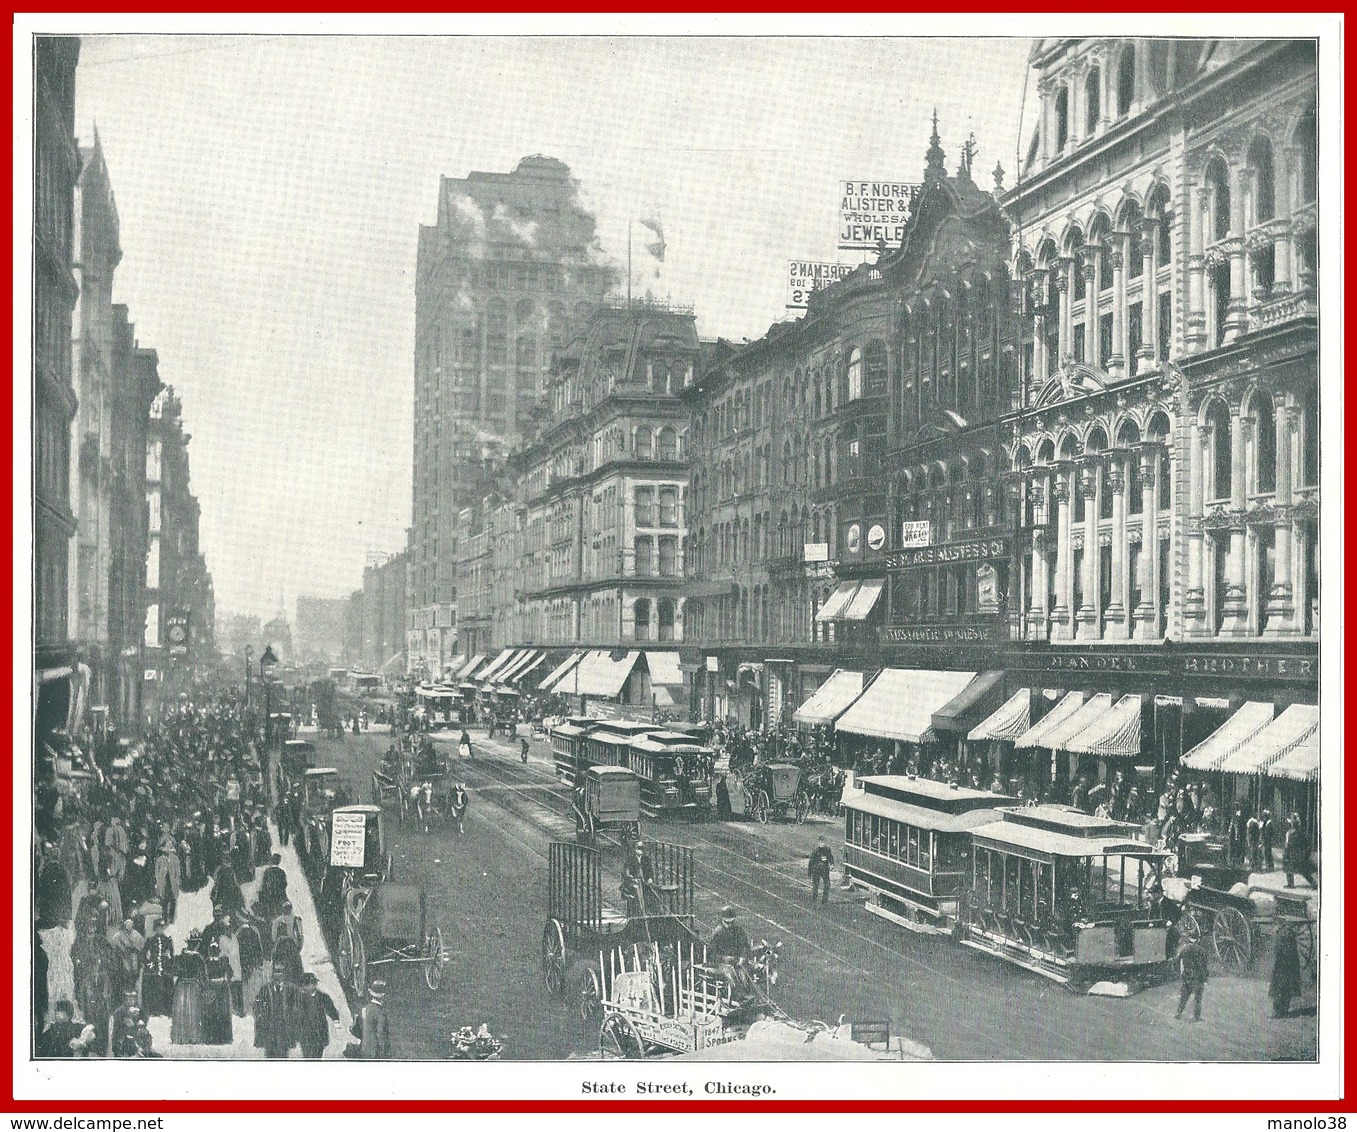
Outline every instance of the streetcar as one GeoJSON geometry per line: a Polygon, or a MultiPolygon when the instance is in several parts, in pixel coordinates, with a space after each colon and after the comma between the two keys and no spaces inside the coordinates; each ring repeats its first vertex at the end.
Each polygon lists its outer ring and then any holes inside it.
{"type": "Polygon", "coordinates": [[[949,933],[956,929],[959,897],[970,882],[971,830],[1000,819],[999,808],[1014,804],[1015,798],[911,776],[870,776],[859,781],[863,791],[845,800],[844,874],[850,882],[869,891],[867,911],[920,933],[949,933]]]}
{"type": "Polygon", "coordinates": [[[1168,947],[1170,928],[1159,893],[1162,875],[1173,854],[1136,840],[1134,824],[1089,815],[1067,806],[1041,805],[1000,809],[998,819],[971,829],[970,881],[959,902],[960,942],[1063,984],[1085,987],[1101,979],[1150,982],[1167,974],[1171,958],[1168,947]]]}
{"type": "Polygon", "coordinates": [[[584,738],[581,748],[581,772],[586,766],[603,765],[631,767],[629,750],[631,743],[638,738],[661,730],[657,725],[623,720],[612,720],[600,724],[584,738]]]}
{"type": "Polygon", "coordinates": [[[651,818],[678,816],[694,820],[704,820],[710,813],[712,801],[711,772],[713,754],[710,748],[694,743],[690,734],[672,730],[653,730],[630,741],[628,755],[629,765],[641,781],[642,814],[651,818]]]}
{"type": "Polygon", "coordinates": [[[554,765],[557,777],[567,784],[573,785],[580,765],[581,744],[584,738],[592,729],[600,725],[600,721],[588,717],[572,716],[552,727],[550,731],[554,765]]]}

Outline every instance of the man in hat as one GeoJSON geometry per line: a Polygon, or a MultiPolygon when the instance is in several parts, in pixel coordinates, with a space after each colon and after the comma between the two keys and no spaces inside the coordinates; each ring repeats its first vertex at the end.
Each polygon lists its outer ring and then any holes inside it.
{"type": "Polygon", "coordinates": [[[1275,859],[1273,853],[1275,843],[1276,829],[1273,817],[1269,809],[1263,809],[1261,817],[1260,836],[1260,846],[1264,871],[1272,871],[1275,867],[1275,859]]]}
{"type": "Polygon", "coordinates": [[[384,980],[376,979],[370,986],[367,1003],[363,1006],[354,1020],[351,1031],[358,1042],[349,1044],[344,1056],[362,1060],[389,1059],[391,1055],[389,1019],[384,1003],[386,984],[384,980]]]}
{"type": "Polygon", "coordinates": [[[300,999],[298,988],[286,978],[282,969],[275,969],[270,983],[261,989],[253,1004],[255,1023],[254,1046],[265,1050],[265,1057],[270,1059],[287,1058],[292,1047],[297,1043],[300,999]]]}
{"type": "Polygon", "coordinates": [[[1180,976],[1180,996],[1175,1018],[1180,1020],[1190,998],[1193,1003],[1193,1022],[1201,1022],[1202,997],[1208,974],[1206,954],[1200,942],[1184,937],[1178,948],[1176,955],[1180,976]]]}
{"type": "Polygon", "coordinates": [[[123,1002],[109,1019],[108,1056],[116,1058],[128,1058],[137,1056],[137,1049],[135,1037],[138,1023],[142,1016],[138,1001],[138,995],[135,988],[123,991],[123,1002]]]}
{"type": "Polygon", "coordinates": [[[738,924],[734,908],[726,905],[721,912],[721,925],[712,936],[709,950],[714,956],[723,975],[732,987],[744,987],[743,965],[750,952],[750,939],[742,926],[738,924]]]}
{"type": "Polygon", "coordinates": [[[84,1027],[73,1020],[74,1008],[69,999],[60,999],[53,1006],[53,1022],[41,1032],[36,1045],[36,1053],[38,1057],[49,1058],[68,1058],[73,1056],[71,1042],[78,1039],[84,1027]]]}
{"type": "Polygon", "coordinates": [[[264,868],[254,906],[254,914],[258,919],[270,921],[281,912],[287,900],[287,878],[285,870],[281,866],[281,856],[274,852],[269,858],[269,864],[264,868]]]}
{"type": "Polygon", "coordinates": [[[332,998],[319,988],[316,973],[305,972],[299,998],[299,1035],[302,1057],[309,1059],[321,1059],[330,1039],[330,1022],[339,1022],[339,1013],[332,998]]]}
{"type": "Polygon", "coordinates": [[[834,863],[834,857],[826,842],[825,836],[821,835],[815,848],[811,852],[808,862],[808,870],[812,885],[812,905],[822,891],[822,903],[827,905],[829,894],[831,869],[834,863]]]}
{"type": "Polygon", "coordinates": [[[143,1013],[147,1016],[170,1016],[172,1012],[174,977],[174,945],[167,933],[164,921],[156,917],[151,935],[147,940],[141,955],[141,982],[143,1013]]]}
{"type": "Polygon", "coordinates": [[[1283,851],[1283,869],[1286,875],[1286,888],[1294,887],[1295,874],[1301,875],[1312,888],[1318,888],[1310,858],[1311,853],[1309,841],[1301,825],[1299,814],[1293,812],[1288,818],[1283,851]]]}
{"type": "Polygon", "coordinates": [[[145,939],[135,928],[134,921],[129,918],[122,921],[121,925],[109,935],[108,940],[114,959],[115,978],[117,990],[137,992],[142,950],[145,945],[145,939]]]}
{"type": "Polygon", "coordinates": [[[172,833],[167,832],[160,838],[155,865],[155,891],[167,923],[172,923],[175,917],[181,885],[182,864],[178,850],[178,846],[172,833]]]}

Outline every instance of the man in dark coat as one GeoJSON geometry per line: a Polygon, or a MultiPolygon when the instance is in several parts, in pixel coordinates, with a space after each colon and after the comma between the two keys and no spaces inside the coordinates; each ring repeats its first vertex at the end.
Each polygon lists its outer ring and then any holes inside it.
{"type": "Polygon", "coordinates": [[[291,935],[283,934],[274,942],[271,955],[273,973],[275,977],[280,977],[294,985],[300,985],[304,972],[301,958],[299,942],[291,935]]]}
{"type": "Polygon", "coordinates": [[[73,888],[71,876],[55,847],[49,842],[45,847],[38,883],[39,926],[45,928],[66,924],[71,920],[73,888]]]}
{"type": "Polygon", "coordinates": [[[344,1052],[346,1057],[358,1059],[389,1059],[391,1055],[389,1017],[384,1004],[386,983],[379,979],[373,982],[369,992],[369,1001],[363,1006],[354,1020],[350,1031],[359,1041],[349,1045],[344,1052]]]}
{"type": "Polygon", "coordinates": [[[74,1008],[68,999],[57,1000],[53,1007],[53,1022],[42,1031],[37,1042],[36,1053],[39,1058],[69,1058],[75,1056],[70,1042],[78,1039],[85,1026],[73,1020],[74,1008]]]}
{"type": "Polygon", "coordinates": [[[1272,871],[1275,867],[1275,859],[1273,853],[1276,835],[1276,827],[1270,810],[1264,809],[1262,813],[1260,832],[1260,844],[1264,871],[1272,871]]]}
{"type": "Polygon", "coordinates": [[[298,1039],[299,989],[284,978],[280,970],[275,969],[271,982],[261,989],[254,1003],[255,1033],[254,1046],[264,1050],[268,1059],[286,1058],[298,1039]]]}
{"type": "Polygon", "coordinates": [[[1208,974],[1207,962],[1205,950],[1199,942],[1186,938],[1181,942],[1176,955],[1180,976],[1180,996],[1175,1018],[1180,1019],[1190,998],[1193,1002],[1193,1022],[1201,1022],[1202,997],[1208,974]]]}
{"type": "Polygon", "coordinates": [[[174,976],[174,945],[165,930],[164,922],[157,921],[153,933],[146,942],[141,954],[141,980],[143,1013],[147,1016],[170,1016],[172,1011],[174,976]]]}
{"type": "Polygon", "coordinates": [[[212,895],[214,907],[220,906],[227,915],[238,916],[245,908],[243,893],[231,864],[224,861],[218,868],[213,878],[212,895]]]}
{"type": "Polygon", "coordinates": [[[123,1002],[113,1014],[109,1022],[108,1056],[115,1058],[129,1058],[138,1056],[136,1037],[138,1022],[142,1020],[142,1013],[137,1001],[137,991],[128,989],[123,995],[123,1002]]]}
{"type": "Polygon", "coordinates": [[[275,853],[270,856],[270,863],[264,868],[254,906],[254,913],[257,918],[269,922],[280,912],[287,901],[287,876],[280,864],[280,855],[275,853]]]}
{"type": "Polygon", "coordinates": [[[827,905],[830,886],[830,873],[834,860],[833,855],[822,835],[815,849],[811,852],[808,862],[808,870],[812,885],[812,903],[822,894],[822,903],[827,905]]]}
{"type": "Polygon", "coordinates": [[[299,1035],[302,1057],[309,1059],[321,1059],[330,1039],[330,1022],[339,1022],[339,1013],[332,998],[319,988],[317,976],[310,971],[304,974],[300,997],[300,1018],[299,1035]]]}
{"type": "Polygon", "coordinates": [[[1284,926],[1277,930],[1274,961],[1269,984],[1269,996],[1272,1002],[1274,1018],[1282,1018],[1289,1015],[1291,1000],[1299,994],[1301,969],[1298,945],[1295,930],[1288,926],[1284,926]]]}
{"type": "Polygon", "coordinates": [[[1283,850],[1283,866],[1286,876],[1286,888],[1294,887],[1294,876],[1300,874],[1312,888],[1318,888],[1310,860],[1310,846],[1308,838],[1301,826],[1299,815],[1293,812],[1288,820],[1283,850]]]}

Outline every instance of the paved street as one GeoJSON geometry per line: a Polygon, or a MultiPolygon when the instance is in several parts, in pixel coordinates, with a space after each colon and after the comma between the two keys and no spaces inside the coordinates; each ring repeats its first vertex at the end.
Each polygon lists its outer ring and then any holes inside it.
{"type": "MultiPolygon", "coordinates": [[[[889,1019],[893,1028],[946,1059],[1195,1060],[1310,1059],[1316,1054],[1313,1013],[1273,1021],[1261,971],[1250,979],[1214,975],[1207,988],[1203,1023],[1175,1022],[1176,985],[1158,987],[1127,1000],[1079,996],[1041,978],[956,946],[948,939],[916,936],[863,910],[863,895],[836,890],[828,908],[811,907],[804,861],[822,831],[838,856],[842,837],[836,820],[801,825],[709,823],[694,826],[644,823],[645,837],[696,847],[699,926],[710,935],[722,904],[733,904],[750,934],[784,941],[778,1001],[795,1019],[889,1019]]],[[[495,1035],[507,1035],[506,1057],[555,1059],[591,1056],[597,1043],[546,991],[539,972],[539,946],[545,919],[547,845],[574,838],[565,791],[554,781],[548,745],[535,742],[526,768],[510,744],[472,733],[479,759],[455,764],[471,794],[466,835],[391,825],[396,876],[425,885],[433,918],[442,928],[450,958],[442,989],[431,997],[415,970],[393,972],[390,979],[394,1050],[399,1057],[439,1057],[450,1030],[487,1021],[495,1035]]],[[[320,762],[335,765],[367,798],[372,771],[390,739],[385,734],[368,733],[339,742],[319,739],[320,762]]],[[[455,731],[439,735],[455,760],[455,731]]]]}

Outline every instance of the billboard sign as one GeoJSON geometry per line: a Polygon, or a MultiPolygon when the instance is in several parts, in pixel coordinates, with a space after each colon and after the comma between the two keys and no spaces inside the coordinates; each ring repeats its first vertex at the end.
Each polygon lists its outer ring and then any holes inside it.
{"type": "Polygon", "coordinates": [[[902,533],[901,544],[902,549],[925,547],[931,545],[931,522],[927,520],[921,521],[906,521],[902,523],[902,533]]]}
{"type": "Polygon", "coordinates": [[[165,620],[165,633],[170,655],[174,657],[182,657],[188,655],[190,616],[188,611],[179,610],[168,613],[165,620]]]}
{"type": "Polygon", "coordinates": [[[803,544],[803,562],[808,563],[820,563],[827,562],[829,557],[829,548],[828,543],[821,542],[817,543],[808,542],[803,544]]]}
{"type": "Polygon", "coordinates": [[[809,293],[839,280],[855,269],[855,265],[804,260],[792,260],[788,262],[787,309],[807,309],[809,293]]]}
{"type": "Polygon", "coordinates": [[[853,180],[840,182],[839,234],[838,245],[840,250],[875,250],[884,242],[887,246],[899,247],[903,241],[910,211],[920,189],[918,184],[894,181],[853,180]]]}

